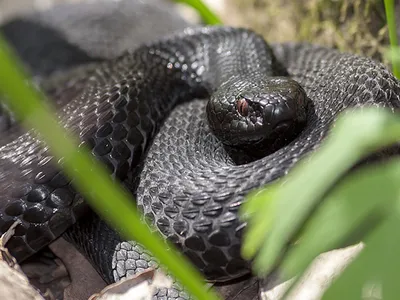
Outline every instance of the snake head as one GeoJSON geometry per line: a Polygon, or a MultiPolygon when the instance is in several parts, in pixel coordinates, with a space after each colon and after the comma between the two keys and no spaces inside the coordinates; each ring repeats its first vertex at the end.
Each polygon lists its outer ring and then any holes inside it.
{"type": "Polygon", "coordinates": [[[212,95],[207,106],[207,117],[212,132],[226,145],[244,149],[254,154],[274,151],[291,141],[305,126],[307,118],[308,99],[304,90],[297,82],[287,77],[263,77],[251,81],[234,78],[224,84],[212,95]]]}

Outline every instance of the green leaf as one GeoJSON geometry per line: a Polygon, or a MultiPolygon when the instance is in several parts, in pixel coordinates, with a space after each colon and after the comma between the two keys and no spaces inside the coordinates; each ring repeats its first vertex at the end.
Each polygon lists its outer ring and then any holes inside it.
{"type": "Polygon", "coordinates": [[[16,63],[12,63],[15,58],[0,35],[0,93],[4,94],[8,105],[20,118],[28,128],[33,127],[38,131],[55,156],[64,159],[63,169],[70,178],[74,178],[75,185],[96,212],[114,227],[122,229],[127,238],[136,240],[142,244],[157,257],[163,266],[167,267],[170,272],[183,284],[192,295],[199,299],[219,299],[213,291],[207,292],[203,283],[203,279],[196,269],[181,255],[176,252],[172,246],[170,251],[166,251],[166,242],[158,235],[151,233],[146,225],[141,221],[131,196],[126,193],[119,185],[112,181],[102,165],[95,163],[93,157],[86,148],[77,148],[77,140],[65,131],[54,117],[54,113],[42,95],[29,84],[29,80],[24,74],[16,63]]]}
{"type": "Polygon", "coordinates": [[[270,185],[268,189],[257,190],[249,194],[247,197],[252,199],[252,201],[245,201],[242,206],[242,211],[241,218],[248,223],[246,227],[252,229],[244,235],[244,240],[242,250],[242,254],[244,258],[250,260],[256,253],[266,238],[272,223],[274,213],[273,209],[274,207],[273,202],[276,198],[276,191],[279,187],[279,183],[277,182],[270,185]]]}
{"type": "Polygon", "coordinates": [[[390,60],[392,61],[392,64],[400,65],[400,47],[396,46],[398,47],[391,47],[385,52],[385,56],[390,60]]]}
{"type": "Polygon", "coordinates": [[[382,164],[363,167],[345,178],[336,186],[334,190],[325,197],[324,201],[305,225],[300,243],[290,249],[281,267],[283,279],[287,279],[304,271],[316,256],[323,252],[331,250],[349,240],[357,242],[376,226],[385,220],[395,208],[400,192],[400,160],[396,159],[382,164]]]}
{"type": "Polygon", "coordinates": [[[395,209],[393,213],[375,230],[368,236],[365,242],[366,246],[364,250],[360,254],[326,292],[323,298],[325,300],[347,299],[351,300],[356,299],[365,299],[371,292],[374,288],[379,294],[379,299],[395,300],[399,298],[400,286],[398,283],[398,279],[400,267],[400,262],[397,255],[400,251],[400,240],[398,237],[398,229],[400,225],[400,218],[399,211],[395,209]]]}
{"type": "MultiPolygon", "coordinates": [[[[343,114],[338,119],[332,131],[318,151],[298,164],[289,174],[286,179],[286,183],[276,192],[276,204],[274,218],[270,231],[260,249],[256,249],[252,251],[245,250],[250,253],[260,253],[255,257],[254,270],[260,275],[265,275],[270,272],[288,245],[293,239],[322,198],[327,192],[355,163],[368,154],[393,143],[400,139],[400,118],[392,113],[383,109],[371,108],[366,108],[343,114]]],[[[251,234],[252,228],[249,228],[247,234],[251,234]]]]}

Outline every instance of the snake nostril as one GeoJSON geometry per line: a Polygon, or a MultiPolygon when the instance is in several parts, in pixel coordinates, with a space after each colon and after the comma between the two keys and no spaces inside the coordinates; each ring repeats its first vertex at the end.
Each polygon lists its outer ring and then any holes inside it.
{"type": "Polygon", "coordinates": [[[249,106],[247,100],[244,98],[240,98],[236,103],[237,110],[239,113],[241,115],[245,117],[248,115],[249,110],[249,106]]]}

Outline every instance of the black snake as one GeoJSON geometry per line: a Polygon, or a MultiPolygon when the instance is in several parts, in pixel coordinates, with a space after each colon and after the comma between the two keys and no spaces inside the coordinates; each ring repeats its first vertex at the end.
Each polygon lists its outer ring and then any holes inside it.
{"type": "MultiPolygon", "coordinates": [[[[369,59],[318,46],[303,44],[281,44],[270,47],[260,36],[249,30],[224,27],[203,27],[180,32],[125,53],[115,59],[93,63],[55,77],[43,86],[59,108],[60,118],[65,126],[77,134],[99,160],[105,163],[114,177],[118,177],[135,196],[145,218],[169,240],[180,248],[210,280],[223,281],[249,273],[249,265],[240,256],[241,235],[245,226],[238,218],[237,213],[244,196],[250,191],[285,175],[300,158],[318,147],[338,113],[347,108],[368,105],[386,107],[394,111],[400,106],[400,84],[384,66],[369,59]],[[215,96],[217,101],[212,104],[196,99],[215,96]],[[242,149],[252,152],[241,162],[242,149]],[[256,144],[255,152],[246,144],[249,140],[256,144]],[[246,128],[249,135],[234,135],[246,128]],[[228,148],[211,131],[219,135],[228,148]],[[206,117],[207,108],[211,113],[206,117]]],[[[3,233],[17,218],[23,222],[7,246],[19,260],[37,251],[61,234],[88,211],[83,199],[71,188],[71,181],[63,176],[53,158],[32,133],[22,133],[18,127],[12,127],[8,135],[2,134],[0,153],[0,228],[3,233]]],[[[113,281],[151,266],[151,257],[135,242],[124,242],[103,222],[91,215],[68,231],[67,235],[87,253],[107,281],[113,281]]]]}

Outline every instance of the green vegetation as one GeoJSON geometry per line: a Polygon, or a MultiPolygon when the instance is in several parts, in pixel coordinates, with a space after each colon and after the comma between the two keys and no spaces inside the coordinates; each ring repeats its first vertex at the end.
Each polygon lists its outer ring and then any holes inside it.
{"type": "Polygon", "coordinates": [[[173,0],[178,3],[183,3],[192,7],[197,11],[205,24],[211,25],[215,25],[222,24],[222,23],[218,16],[211,11],[213,10],[210,9],[205,5],[203,1],[199,0],[173,0]]]}
{"type": "Polygon", "coordinates": [[[384,3],[385,3],[385,7],[387,19],[388,29],[389,33],[390,43],[392,49],[391,53],[391,57],[392,67],[394,75],[398,78],[400,78],[400,68],[399,53],[397,35],[395,15],[394,4],[394,0],[385,0],[384,3]]]}

